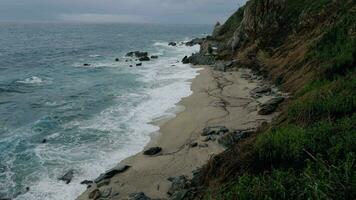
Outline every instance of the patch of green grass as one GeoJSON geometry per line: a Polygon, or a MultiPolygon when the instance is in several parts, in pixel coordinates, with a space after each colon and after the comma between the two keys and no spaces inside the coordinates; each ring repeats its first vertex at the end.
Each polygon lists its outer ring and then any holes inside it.
{"type": "Polygon", "coordinates": [[[325,85],[313,85],[314,89],[300,97],[291,105],[288,111],[288,117],[290,122],[293,122],[305,124],[311,124],[321,119],[327,119],[332,120],[341,116],[348,115],[352,114],[356,109],[356,76],[354,72],[347,78],[340,78],[332,82],[324,81],[325,85]]]}

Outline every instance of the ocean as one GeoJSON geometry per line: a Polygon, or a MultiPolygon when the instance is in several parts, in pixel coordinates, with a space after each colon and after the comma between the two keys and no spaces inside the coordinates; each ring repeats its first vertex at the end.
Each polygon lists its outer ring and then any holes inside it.
{"type": "Polygon", "coordinates": [[[114,166],[121,160],[141,151],[150,139],[150,135],[158,131],[159,127],[151,123],[156,120],[174,116],[179,109],[176,105],[182,98],[191,95],[190,80],[196,76],[198,70],[180,62],[183,57],[199,50],[199,46],[188,47],[179,43],[197,37],[202,37],[212,29],[212,25],[161,25],[117,24],[42,24],[0,23],[0,198],[8,197],[18,200],[73,200],[85,190],[86,186],[79,182],[96,178],[99,174],[114,166]],[[136,66],[136,60],[126,62],[125,53],[136,50],[149,52],[150,56],[158,54],[159,58],[146,62],[141,66],[136,66]],[[70,170],[74,170],[74,178],[69,185],[57,179],[70,170]],[[176,48],[167,44],[172,41],[178,42],[176,48]],[[84,67],[84,62],[91,65],[84,67]],[[116,62],[117,57],[120,61],[116,62]]]}

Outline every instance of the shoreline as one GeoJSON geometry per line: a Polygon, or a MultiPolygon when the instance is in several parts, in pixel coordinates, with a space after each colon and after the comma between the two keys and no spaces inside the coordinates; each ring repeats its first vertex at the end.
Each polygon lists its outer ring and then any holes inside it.
{"type": "Polygon", "coordinates": [[[208,139],[201,134],[204,128],[211,126],[223,126],[230,130],[242,130],[255,129],[263,122],[269,122],[276,114],[265,116],[257,115],[258,105],[272,98],[275,95],[266,96],[259,100],[252,98],[250,92],[263,82],[259,79],[254,80],[241,78],[245,74],[251,74],[251,70],[242,70],[230,72],[224,72],[216,71],[208,66],[197,66],[200,68],[199,73],[191,82],[191,86],[192,94],[182,99],[176,106],[183,108],[178,110],[174,118],[160,119],[151,123],[160,127],[159,133],[152,133],[150,141],[145,147],[145,150],[150,147],[159,147],[163,149],[159,154],[152,156],[142,155],[143,151],[120,162],[120,166],[124,165],[131,166],[128,170],[102,182],[90,184],[90,188],[77,198],[77,200],[86,200],[95,193],[109,195],[111,199],[128,199],[130,194],[142,192],[150,198],[159,199],[168,199],[167,191],[171,188],[171,183],[168,178],[175,177],[183,175],[188,177],[192,177],[192,171],[196,170],[203,166],[211,157],[224,151],[226,148],[215,139],[208,139]]]}

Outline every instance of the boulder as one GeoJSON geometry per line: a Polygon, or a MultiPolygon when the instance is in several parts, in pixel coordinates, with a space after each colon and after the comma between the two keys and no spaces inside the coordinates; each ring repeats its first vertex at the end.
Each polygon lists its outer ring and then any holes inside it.
{"type": "Polygon", "coordinates": [[[110,184],[110,179],[105,179],[107,180],[100,181],[99,184],[98,182],[96,186],[99,188],[110,184]]]}
{"type": "Polygon", "coordinates": [[[215,58],[212,56],[207,55],[203,55],[199,53],[194,53],[196,54],[192,54],[191,56],[184,59],[181,61],[185,61],[182,63],[190,63],[194,65],[213,65],[215,62],[215,58]]]}
{"type": "Polygon", "coordinates": [[[43,144],[47,143],[47,139],[43,139],[42,142],[43,144]]]}
{"type": "Polygon", "coordinates": [[[69,184],[70,183],[74,176],[74,170],[69,170],[69,171],[62,176],[63,177],[57,178],[60,180],[66,182],[66,184],[69,184]]]}
{"type": "Polygon", "coordinates": [[[80,183],[80,184],[84,185],[88,185],[94,183],[93,181],[89,180],[85,180],[80,183]]]}
{"type": "Polygon", "coordinates": [[[186,46],[190,46],[199,45],[203,43],[203,39],[199,38],[196,38],[190,41],[185,44],[186,46]]]}
{"type": "Polygon", "coordinates": [[[149,148],[149,149],[144,151],[143,154],[146,155],[152,155],[150,156],[155,155],[161,152],[162,150],[162,148],[160,147],[153,147],[149,148]]]}
{"type": "Polygon", "coordinates": [[[176,46],[178,44],[175,42],[169,42],[169,44],[167,45],[172,46],[176,46]]]}
{"type": "Polygon", "coordinates": [[[189,147],[193,148],[198,146],[198,143],[197,142],[193,142],[189,144],[189,147]]]}
{"type": "Polygon", "coordinates": [[[188,56],[185,56],[182,60],[183,65],[184,64],[188,64],[189,62],[188,56]]]}
{"type": "Polygon", "coordinates": [[[84,64],[82,65],[84,66],[91,66],[91,64],[86,63],[84,64]]]}
{"type": "Polygon", "coordinates": [[[133,193],[129,195],[129,200],[150,200],[152,199],[148,197],[144,194],[146,193],[140,192],[136,193],[133,193]]]}
{"type": "Polygon", "coordinates": [[[185,176],[178,176],[176,177],[172,177],[168,178],[168,182],[169,180],[172,184],[167,193],[170,195],[172,195],[177,191],[178,191],[189,188],[189,181],[187,177],[185,176]]]}
{"type": "Polygon", "coordinates": [[[140,57],[139,60],[139,61],[143,62],[141,61],[150,61],[150,58],[147,56],[142,56],[144,57],[140,57]]]}
{"type": "Polygon", "coordinates": [[[261,108],[259,112],[258,113],[258,114],[263,115],[268,115],[273,113],[278,107],[278,105],[284,101],[284,98],[282,97],[276,97],[278,98],[274,98],[261,105],[261,108]]]}
{"type": "Polygon", "coordinates": [[[148,52],[132,51],[134,52],[130,52],[125,55],[128,57],[133,57],[134,56],[139,58],[143,57],[147,57],[148,56],[148,52]]]}
{"type": "Polygon", "coordinates": [[[142,63],[137,63],[136,66],[142,66],[142,63]]]}
{"type": "Polygon", "coordinates": [[[201,135],[203,136],[216,135],[223,134],[227,132],[229,132],[229,128],[228,130],[225,126],[210,126],[212,127],[207,127],[203,129],[203,131],[201,135]]]}
{"type": "Polygon", "coordinates": [[[98,183],[106,179],[109,179],[116,175],[120,173],[122,173],[129,169],[132,166],[124,165],[119,164],[119,165],[112,169],[107,171],[99,176],[99,177],[94,180],[95,183],[98,183]]]}
{"type": "Polygon", "coordinates": [[[96,189],[91,192],[90,193],[88,197],[89,197],[89,199],[97,200],[98,199],[101,197],[101,191],[98,189],[96,189]]]}
{"type": "Polygon", "coordinates": [[[108,188],[104,189],[101,193],[100,199],[101,198],[106,198],[110,197],[110,196],[112,192],[112,188],[108,188]]]}
{"type": "Polygon", "coordinates": [[[151,59],[158,59],[158,56],[157,55],[153,55],[152,54],[151,59]]]}
{"type": "Polygon", "coordinates": [[[118,62],[119,62],[119,58],[116,58],[115,61],[118,62]]]}
{"type": "Polygon", "coordinates": [[[251,93],[256,94],[262,94],[266,93],[271,92],[271,87],[267,86],[259,86],[261,87],[257,87],[251,91],[251,93]]]}
{"type": "Polygon", "coordinates": [[[242,139],[247,138],[250,134],[250,132],[246,131],[236,131],[232,132],[225,134],[218,139],[218,143],[228,148],[232,147],[233,145],[237,143],[242,139]]]}

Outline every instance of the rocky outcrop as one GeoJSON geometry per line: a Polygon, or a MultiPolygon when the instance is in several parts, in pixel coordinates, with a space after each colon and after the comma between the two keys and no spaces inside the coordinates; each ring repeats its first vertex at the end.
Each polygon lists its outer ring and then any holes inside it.
{"type": "Polygon", "coordinates": [[[277,108],[279,104],[283,102],[285,100],[284,97],[277,97],[275,98],[274,98],[261,105],[261,108],[259,112],[257,112],[261,115],[267,115],[271,114],[276,111],[277,108]]]}
{"type": "Polygon", "coordinates": [[[107,171],[99,176],[99,177],[94,180],[95,183],[98,183],[106,179],[109,179],[120,173],[122,173],[129,169],[131,167],[127,165],[123,165],[119,164],[119,165],[112,169],[107,171]]]}
{"type": "Polygon", "coordinates": [[[151,155],[149,156],[155,155],[161,152],[162,150],[162,148],[160,147],[152,147],[148,149],[143,152],[144,155],[151,155]]]}
{"type": "Polygon", "coordinates": [[[244,12],[243,18],[240,24],[237,28],[230,42],[231,47],[233,50],[243,45],[247,42],[255,39],[259,37],[259,36],[263,36],[264,42],[268,42],[268,38],[273,38],[272,36],[278,31],[280,31],[281,12],[285,9],[286,5],[286,0],[269,0],[267,1],[251,1],[247,2],[244,12]]]}
{"type": "Polygon", "coordinates": [[[74,176],[74,170],[69,170],[69,171],[62,176],[63,177],[57,178],[60,180],[66,182],[66,184],[69,184],[70,183],[74,176]]]}

